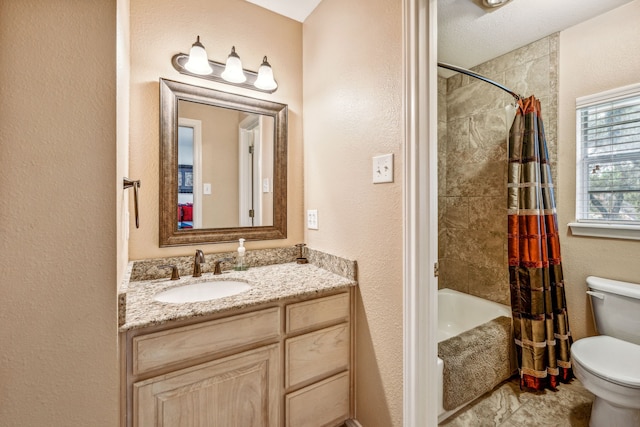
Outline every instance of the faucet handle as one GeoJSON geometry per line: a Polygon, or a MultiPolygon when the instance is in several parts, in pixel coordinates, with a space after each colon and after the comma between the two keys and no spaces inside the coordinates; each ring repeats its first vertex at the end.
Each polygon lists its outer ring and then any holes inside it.
{"type": "Polygon", "coordinates": [[[298,256],[295,261],[299,264],[307,264],[308,262],[307,258],[305,257],[306,249],[306,244],[304,243],[300,243],[295,245],[296,248],[298,248],[298,256]]]}
{"type": "Polygon", "coordinates": [[[180,279],[180,278],[177,266],[175,265],[161,265],[157,268],[170,268],[172,269],[171,274],[171,280],[176,280],[180,279]]]}
{"type": "Polygon", "coordinates": [[[225,262],[230,262],[234,261],[234,258],[229,257],[227,258],[221,258],[214,261],[214,269],[213,273],[214,275],[218,275],[222,274],[221,267],[220,263],[225,262]]]}

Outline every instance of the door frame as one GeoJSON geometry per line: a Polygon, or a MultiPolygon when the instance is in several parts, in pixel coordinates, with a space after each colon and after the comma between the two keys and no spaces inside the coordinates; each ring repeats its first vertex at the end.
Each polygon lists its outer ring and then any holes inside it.
{"type": "Polygon", "coordinates": [[[262,226],[262,198],[261,187],[262,167],[262,143],[261,139],[262,117],[252,114],[241,121],[238,128],[239,166],[239,223],[241,227],[250,226],[262,226]],[[250,132],[252,136],[250,143],[244,136],[245,132],[250,132]],[[251,207],[254,211],[254,216],[252,219],[247,215],[251,207]],[[253,145],[253,152],[251,155],[248,148],[253,145]]]}
{"type": "Polygon", "coordinates": [[[436,426],[438,409],[437,336],[437,293],[438,283],[434,271],[438,259],[437,192],[438,185],[437,158],[437,0],[404,0],[403,9],[404,102],[405,128],[404,213],[404,349],[403,414],[405,427],[436,426]]]}

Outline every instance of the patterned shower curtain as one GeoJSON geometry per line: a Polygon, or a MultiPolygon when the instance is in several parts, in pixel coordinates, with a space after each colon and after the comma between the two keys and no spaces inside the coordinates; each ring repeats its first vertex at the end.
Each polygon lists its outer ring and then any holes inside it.
{"type": "Polygon", "coordinates": [[[518,101],[517,113],[511,128],[509,138],[508,195],[508,250],[511,302],[517,359],[519,368],[521,388],[540,390],[546,388],[555,389],[559,382],[569,382],[573,376],[570,358],[570,346],[572,342],[569,326],[565,295],[553,185],[539,100],[532,96],[518,101]]]}

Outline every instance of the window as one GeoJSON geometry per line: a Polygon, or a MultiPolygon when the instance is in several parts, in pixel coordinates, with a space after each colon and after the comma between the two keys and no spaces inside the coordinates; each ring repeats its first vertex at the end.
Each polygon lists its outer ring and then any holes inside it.
{"type": "Polygon", "coordinates": [[[576,218],[579,223],[592,224],[591,228],[600,225],[607,225],[614,228],[633,229],[640,231],[640,84],[635,85],[580,98],[576,100],[577,146],[578,159],[577,168],[576,218]]]}

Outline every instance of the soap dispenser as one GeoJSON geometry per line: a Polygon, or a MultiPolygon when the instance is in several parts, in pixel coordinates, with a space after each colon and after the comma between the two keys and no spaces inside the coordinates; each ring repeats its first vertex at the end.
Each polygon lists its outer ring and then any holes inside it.
{"type": "Polygon", "coordinates": [[[248,265],[245,260],[245,254],[246,248],[244,247],[244,243],[245,239],[240,237],[239,242],[239,246],[237,250],[238,254],[237,252],[236,263],[234,269],[237,271],[244,271],[248,269],[248,265]]]}

